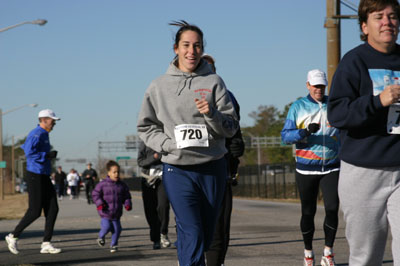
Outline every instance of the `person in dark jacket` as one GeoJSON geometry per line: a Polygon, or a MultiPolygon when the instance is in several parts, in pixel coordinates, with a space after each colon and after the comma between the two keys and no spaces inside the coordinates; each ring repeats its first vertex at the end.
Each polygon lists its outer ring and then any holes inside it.
{"type": "Polygon", "coordinates": [[[91,194],[98,176],[96,170],[92,168],[92,164],[91,163],[87,163],[87,168],[81,175],[85,184],[85,189],[86,193],[87,203],[90,204],[92,203],[92,198],[91,194]]]}
{"type": "MultiPolygon", "coordinates": [[[[225,259],[229,244],[230,236],[230,228],[232,208],[232,186],[237,185],[238,167],[240,162],[239,157],[243,155],[244,151],[244,143],[241,132],[240,126],[234,136],[226,139],[226,147],[229,152],[224,155],[227,162],[228,177],[225,191],[218,219],[214,233],[212,242],[209,249],[206,253],[207,265],[210,266],[220,266],[224,264],[225,259]]],[[[228,90],[230,96],[236,112],[239,122],[240,118],[240,107],[234,95],[228,90]]],[[[215,61],[213,57],[204,53],[202,58],[206,60],[211,66],[214,72],[216,72],[215,61]]]]}
{"type": "Polygon", "coordinates": [[[339,181],[339,196],[346,224],[346,236],[350,250],[349,265],[382,265],[383,257],[388,236],[390,230],[393,237],[392,244],[393,265],[400,265],[400,126],[399,122],[400,106],[400,47],[396,42],[398,38],[399,28],[400,6],[398,0],[361,0],[358,11],[359,25],[364,43],[349,51],[342,59],[334,75],[328,102],[328,117],[331,124],[340,129],[342,145],[339,155],[341,162],[341,167],[339,181]]]}
{"type": "Polygon", "coordinates": [[[101,227],[97,241],[99,246],[105,246],[105,237],[108,232],[112,233],[110,248],[110,252],[115,253],[118,249],[118,240],[122,230],[120,221],[123,211],[123,206],[128,211],[132,210],[131,194],[130,194],[128,186],[119,179],[120,166],[114,161],[109,161],[106,166],[108,173],[107,178],[98,183],[92,193],[93,201],[96,206],[101,219],[101,227]]]}
{"type": "Polygon", "coordinates": [[[25,228],[41,216],[43,210],[46,218],[44,236],[40,253],[48,253],[53,254],[61,252],[61,249],[55,247],[50,243],[53,233],[55,223],[59,209],[58,205],[56,192],[50,179],[51,167],[51,160],[55,159],[57,155],[57,151],[50,151],[49,131],[50,133],[55,125],[57,120],[60,120],[51,109],[46,109],[39,112],[39,125],[29,133],[24,144],[22,145],[27,161],[27,177],[29,200],[29,206],[24,216],[16,227],[12,233],[8,234],[5,238],[11,253],[18,254],[17,242],[18,238],[25,228]]]}
{"type": "Polygon", "coordinates": [[[138,164],[142,169],[142,196],[146,219],[150,227],[150,238],[153,243],[153,249],[159,249],[161,246],[165,248],[170,246],[171,244],[168,237],[168,230],[170,206],[162,181],[162,171],[161,154],[156,152],[150,148],[145,146],[143,142],[141,142],[139,147],[138,158],[137,157],[138,164]]]}
{"type": "Polygon", "coordinates": [[[56,192],[58,193],[58,197],[61,201],[63,199],[66,181],[66,173],[63,171],[61,166],[58,166],[55,174],[56,192]]]}

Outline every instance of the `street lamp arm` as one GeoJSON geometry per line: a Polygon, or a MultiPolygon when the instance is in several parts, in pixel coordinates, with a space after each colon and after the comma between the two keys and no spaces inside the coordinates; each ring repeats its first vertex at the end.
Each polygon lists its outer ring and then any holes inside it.
{"type": "Polygon", "coordinates": [[[31,107],[35,107],[39,105],[37,104],[27,104],[20,106],[3,112],[2,111],[1,115],[4,115],[11,112],[21,109],[27,106],[31,107]]]}
{"type": "Polygon", "coordinates": [[[46,24],[47,22],[47,20],[41,19],[36,19],[38,20],[30,21],[26,21],[10,26],[9,26],[5,28],[0,29],[0,32],[3,32],[19,26],[26,24],[34,24],[42,26],[46,24]]]}

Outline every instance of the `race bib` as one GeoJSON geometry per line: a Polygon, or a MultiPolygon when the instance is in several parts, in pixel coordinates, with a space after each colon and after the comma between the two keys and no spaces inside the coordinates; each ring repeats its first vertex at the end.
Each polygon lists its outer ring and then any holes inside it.
{"type": "Polygon", "coordinates": [[[393,104],[391,105],[390,105],[388,114],[387,131],[390,134],[400,134],[400,104],[393,104]]]}
{"type": "Polygon", "coordinates": [[[181,125],[175,126],[175,130],[174,130],[177,147],[178,149],[182,149],[188,147],[209,147],[208,138],[208,133],[206,125],[200,124],[183,124],[181,125]]]}

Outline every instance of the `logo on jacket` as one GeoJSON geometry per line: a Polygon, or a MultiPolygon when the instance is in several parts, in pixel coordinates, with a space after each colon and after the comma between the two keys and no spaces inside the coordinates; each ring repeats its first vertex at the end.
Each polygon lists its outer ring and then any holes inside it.
{"type": "Polygon", "coordinates": [[[210,93],[213,91],[210,89],[203,88],[201,89],[197,89],[196,88],[195,93],[199,93],[201,98],[201,99],[205,99],[208,93],[210,93]]]}

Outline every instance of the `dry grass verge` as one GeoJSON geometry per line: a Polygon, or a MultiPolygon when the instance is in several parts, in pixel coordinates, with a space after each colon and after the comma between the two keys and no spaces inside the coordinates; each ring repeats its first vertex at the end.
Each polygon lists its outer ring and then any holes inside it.
{"type": "Polygon", "coordinates": [[[21,194],[17,193],[19,194],[11,195],[5,195],[4,200],[0,200],[0,220],[7,219],[20,219],[25,213],[28,207],[28,195],[27,193],[21,194]]]}

